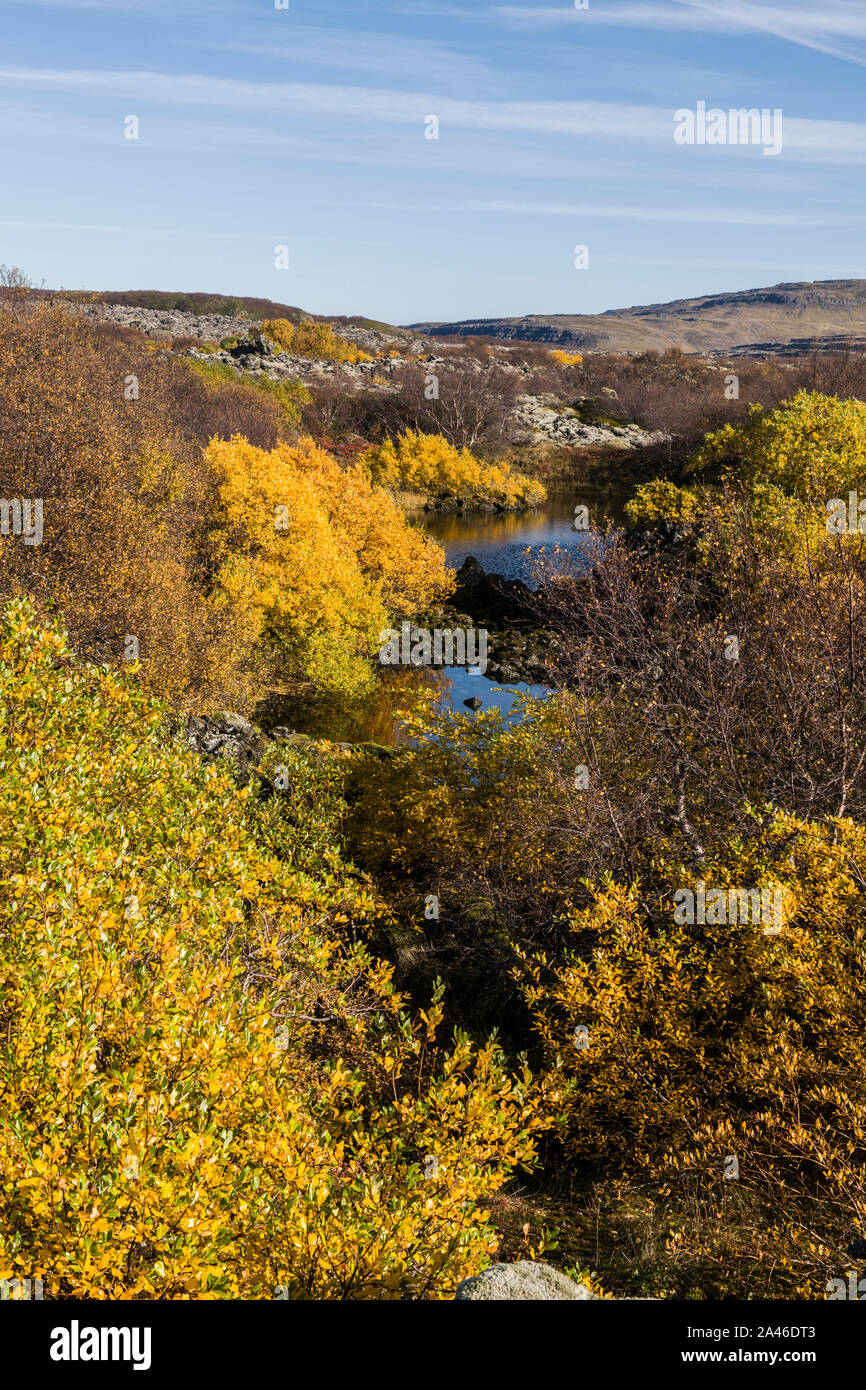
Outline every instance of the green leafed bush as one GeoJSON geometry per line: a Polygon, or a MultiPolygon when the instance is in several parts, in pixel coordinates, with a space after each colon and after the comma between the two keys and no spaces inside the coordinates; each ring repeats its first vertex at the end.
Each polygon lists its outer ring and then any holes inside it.
{"type": "Polygon", "coordinates": [[[413,1019],[394,992],[388,967],[374,961],[355,936],[374,910],[372,897],[335,855],[323,875],[321,855],[302,827],[279,859],[256,838],[259,812],[253,795],[168,734],[165,708],[142,693],[133,674],[78,664],[61,632],[38,625],[26,601],[11,602],[3,612],[0,655],[0,1278],[43,1278],[48,1298],[437,1298],[450,1296],[457,1280],[489,1262],[497,1243],[482,1204],[533,1151],[528,1075],[509,1076],[496,1046],[474,1047],[462,1036],[446,1049],[437,1042],[440,1002],[413,1019]]]}

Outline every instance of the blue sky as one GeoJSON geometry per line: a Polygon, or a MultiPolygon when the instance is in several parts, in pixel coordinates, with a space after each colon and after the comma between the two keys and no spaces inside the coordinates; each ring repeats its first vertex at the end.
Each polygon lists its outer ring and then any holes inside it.
{"type": "Polygon", "coordinates": [[[723,0],[591,0],[583,11],[570,0],[531,4],[433,3],[429,0],[291,0],[287,10],[259,0],[0,0],[3,46],[0,61],[0,258],[52,287],[195,289],[271,297],[321,313],[361,313],[395,322],[548,312],[588,312],[784,281],[864,276],[866,140],[866,0],[723,0]],[[781,108],[785,146],[776,158],[753,146],[680,146],[673,141],[674,109],[707,106],[781,108]],[[589,269],[574,269],[574,247],[589,247],[589,269]],[[138,116],[139,140],[125,139],[124,120],[138,116]],[[275,268],[277,245],[289,246],[289,269],[275,268]],[[424,138],[430,115],[439,120],[439,140],[424,138]]]}

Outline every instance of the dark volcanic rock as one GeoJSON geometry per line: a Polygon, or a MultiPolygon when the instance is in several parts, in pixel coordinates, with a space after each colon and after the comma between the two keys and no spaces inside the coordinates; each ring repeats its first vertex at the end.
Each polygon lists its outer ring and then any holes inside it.
{"type": "Polygon", "coordinates": [[[532,595],[527,585],[521,580],[508,580],[497,574],[487,574],[474,556],[468,556],[458,570],[456,586],[452,601],[454,607],[471,616],[476,623],[496,627],[521,618],[526,618],[531,611],[532,595]]]}
{"type": "Polygon", "coordinates": [[[235,776],[240,785],[245,785],[249,782],[251,774],[261,759],[265,745],[260,733],[243,717],[227,711],[222,711],[212,716],[189,716],[186,728],[186,740],[189,746],[211,761],[225,756],[232,763],[235,776]]]}
{"type": "Polygon", "coordinates": [[[687,538],[674,522],[665,519],[661,519],[650,524],[629,528],[624,534],[624,539],[630,550],[640,556],[658,554],[674,557],[684,555],[687,538]]]}
{"type": "Polygon", "coordinates": [[[553,635],[539,628],[539,607],[543,594],[531,591],[521,580],[509,580],[496,573],[487,573],[473,556],[468,556],[458,571],[456,588],[452,601],[453,608],[460,611],[450,621],[466,626],[467,620],[488,633],[487,663],[484,675],[496,683],[513,685],[518,683],[545,684],[548,649],[552,645],[553,635]]]}

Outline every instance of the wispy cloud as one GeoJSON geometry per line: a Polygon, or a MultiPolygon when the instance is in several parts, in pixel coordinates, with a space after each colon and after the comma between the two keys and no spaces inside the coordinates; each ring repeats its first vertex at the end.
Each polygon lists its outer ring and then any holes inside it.
{"type": "Polygon", "coordinates": [[[436,114],[442,124],[467,129],[509,130],[568,135],[631,135],[643,139],[670,135],[670,113],[645,106],[589,101],[522,101],[482,102],[445,97],[434,93],[353,85],[295,82],[256,82],[198,74],[173,74],[150,71],[110,71],[0,67],[0,83],[36,89],[113,93],[124,98],[172,104],[242,110],[257,113],[363,117],[387,123],[424,122],[428,114],[436,114]]]}
{"type": "Polygon", "coordinates": [[[371,33],[294,24],[276,33],[271,24],[256,25],[257,38],[218,41],[205,39],[205,45],[213,50],[247,55],[266,60],[269,66],[284,63],[293,68],[307,66],[373,74],[400,75],[402,80],[415,79],[435,84],[492,84],[497,79],[495,71],[487,62],[460,50],[457,45],[397,34],[371,33]]]}
{"type": "MultiPolygon", "coordinates": [[[[125,103],[144,102],[212,110],[231,110],[278,118],[293,115],[396,125],[422,125],[430,113],[438,116],[441,127],[490,132],[511,132],[571,137],[575,142],[606,139],[672,146],[673,109],[599,101],[473,101],[377,87],[297,82],[261,83],[197,74],[16,68],[1,68],[0,83],[36,90],[61,90],[85,93],[90,100],[99,91],[123,98],[125,103]]],[[[787,158],[866,163],[866,123],[787,117],[784,121],[784,153],[787,158]]],[[[678,150],[680,157],[722,158],[735,155],[758,156],[760,151],[750,145],[678,150]]]]}
{"type": "MultiPolygon", "coordinates": [[[[272,237],[263,231],[253,233],[234,230],[203,229],[198,226],[150,227],[134,225],[123,226],[99,223],[76,223],[46,220],[14,220],[0,219],[0,228],[31,231],[66,232],[131,237],[152,237],[165,242],[178,237],[218,243],[244,242],[271,247],[272,237]]],[[[330,236],[307,236],[301,232],[292,234],[293,245],[311,242],[317,245],[323,242],[331,244],[355,246],[397,246],[402,243],[375,238],[330,236]]]]}
{"type": "Polygon", "coordinates": [[[866,51],[863,46],[866,36],[866,9],[861,5],[854,5],[845,0],[824,0],[818,5],[809,0],[798,5],[794,0],[786,6],[768,5],[741,0],[734,0],[721,6],[709,0],[676,0],[686,15],[712,21],[720,17],[739,28],[757,30],[789,42],[862,66],[866,66],[866,51]],[[839,46],[838,39],[860,40],[860,47],[839,46]]]}
{"type": "Polygon", "coordinates": [[[708,224],[713,225],[784,226],[790,227],[839,225],[866,226],[866,214],[841,214],[829,208],[812,213],[804,213],[800,210],[761,212],[749,209],[736,209],[712,207],[628,206],[601,205],[588,202],[573,204],[480,200],[467,205],[470,210],[487,211],[512,215],[565,216],[575,219],[595,218],[622,221],[708,224]]]}
{"type": "MultiPolygon", "coordinates": [[[[859,65],[866,65],[866,7],[843,0],[792,0],[787,6],[755,0],[667,0],[626,3],[618,4],[598,4],[577,12],[570,5],[546,6],[494,5],[484,12],[490,19],[527,28],[536,28],[583,25],[590,31],[610,27],[664,31],[731,35],[760,32],[859,65]],[[860,41],[852,46],[840,40],[860,41]]],[[[453,7],[452,14],[462,13],[465,19],[478,18],[478,12],[453,7]]]]}

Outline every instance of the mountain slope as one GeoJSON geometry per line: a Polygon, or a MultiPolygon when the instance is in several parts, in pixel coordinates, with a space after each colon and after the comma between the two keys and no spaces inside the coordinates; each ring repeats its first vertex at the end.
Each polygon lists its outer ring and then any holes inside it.
{"type": "Polygon", "coordinates": [[[813,282],[784,283],[771,287],[634,307],[597,314],[527,315],[523,317],[469,320],[453,323],[412,324],[412,329],[437,336],[472,335],[554,343],[599,351],[632,352],[678,348],[686,352],[727,352],[748,347],[764,351],[812,345],[814,339],[866,339],[866,280],[850,279],[813,282]]]}

